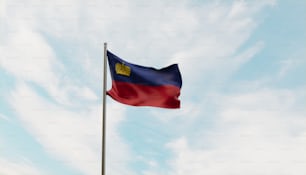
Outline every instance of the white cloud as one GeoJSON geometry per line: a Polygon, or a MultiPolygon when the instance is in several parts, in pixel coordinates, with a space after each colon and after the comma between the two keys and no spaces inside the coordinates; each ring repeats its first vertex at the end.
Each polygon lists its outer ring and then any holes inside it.
{"type": "Polygon", "coordinates": [[[6,12],[6,4],[5,6],[6,2],[5,0],[0,0],[0,20],[2,16],[3,18],[6,12]]]}
{"type": "Polygon", "coordinates": [[[98,128],[99,114],[99,107],[91,107],[89,111],[74,112],[68,111],[61,107],[52,104],[44,100],[35,93],[34,91],[24,84],[21,84],[12,94],[11,104],[16,111],[25,128],[28,129],[50,154],[64,161],[68,164],[89,174],[94,174],[99,168],[99,158],[97,155],[99,151],[98,144],[99,146],[99,132],[98,128]]]}
{"type": "Polygon", "coordinates": [[[13,34],[7,42],[5,46],[0,47],[1,59],[1,64],[2,68],[6,69],[11,73],[23,79],[31,79],[42,84],[53,84],[56,80],[51,68],[52,64],[50,63],[55,62],[55,57],[53,52],[51,48],[46,43],[42,37],[37,33],[32,31],[27,28],[23,28],[18,31],[13,33],[13,34]]]}
{"type": "Polygon", "coordinates": [[[78,14],[78,3],[74,3],[75,1],[54,2],[46,4],[39,1],[34,0],[26,3],[18,1],[12,2],[4,2],[5,18],[1,19],[1,24],[3,24],[3,30],[0,30],[1,34],[0,54],[3,56],[0,59],[0,67],[12,74],[18,79],[32,81],[43,87],[49,94],[53,98],[58,102],[67,105],[74,105],[73,95],[86,100],[96,100],[97,98],[94,92],[88,87],[79,85],[73,80],[66,77],[68,73],[65,66],[68,65],[63,65],[58,57],[58,53],[56,53],[44,34],[54,37],[57,37],[56,33],[67,34],[64,38],[71,36],[72,34],[79,35],[72,32],[72,28],[79,28],[74,25],[72,25],[73,21],[77,22],[78,18],[74,15],[78,14]],[[58,28],[61,30],[67,30],[66,32],[62,32],[55,29],[58,28]],[[64,25],[68,21],[69,21],[68,25],[64,25]]]}
{"type": "Polygon", "coordinates": [[[289,58],[284,60],[282,60],[279,62],[280,66],[280,70],[277,77],[282,78],[290,73],[290,71],[293,71],[300,68],[300,69],[304,69],[303,68],[302,66],[306,65],[306,63],[305,59],[301,59],[304,55],[298,52],[294,54],[289,58]]]}
{"type": "Polygon", "coordinates": [[[46,175],[46,173],[39,170],[32,164],[29,162],[20,161],[16,162],[17,161],[11,161],[4,159],[0,158],[0,166],[1,164],[0,173],[2,175],[46,175]]]}
{"type": "Polygon", "coordinates": [[[300,175],[305,174],[306,170],[305,166],[306,160],[304,147],[306,143],[305,137],[306,131],[305,110],[300,104],[300,99],[306,98],[303,91],[276,90],[270,89],[263,89],[247,93],[225,96],[225,98],[219,97],[220,100],[217,118],[216,125],[213,129],[206,130],[199,134],[197,138],[191,138],[183,137],[174,141],[169,143],[168,147],[172,149],[175,154],[175,158],[170,161],[172,172],[168,174],[192,174],[196,175],[205,174],[262,174],[281,174],[286,175],[295,174],[300,175]]]}
{"type": "MultiPolygon", "coordinates": [[[[16,111],[25,128],[29,130],[42,145],[51,155],[63,161],[67,164],[76,169],[78,169],[87,174],[95,174],[100,171],[101,156],[100,152],[101,138],[101,107],[97,104],[83,110],[72,112],[60,106],[55,105],[46,101],[40,97],[30,88],[24,84],[21,84],[13,93],[10,101],[12,106],[16,111]]],[[[124,108],[113,107],[111,104],[108,108],[111,111],[117,111],[114,113],[108,113],[109,117],[107,119],[107,137],[109,141],[107,142],[108,154],[108,171],[117,174],[123,174],[115,172],[128,172],[123,165],[124,165],[129,158],[127,158],[128,150],[118,134],[116,129],[116,125],[123,116],[124,108]]]]}
{"type": "Polygon", "coordinates": [[[18,79],[23,80],[27,80],[32,81],[36,83],[46,89],[50,96],[60,103],[68,105],[72,105],[73,103],[72,96],[76,94],[76,96],[81,98],[85,100],[96,100],[97,98],[95,94],[87,87],[80,87],[74,84],[71,80],[67,80],[63,66],[58,61],[53,50],[41,34],[26,26],[22,26],[7,40],[5,46],[0,47],[0,52],[2,56],[0,60],[0,66],[12,74],[18,79]]]}

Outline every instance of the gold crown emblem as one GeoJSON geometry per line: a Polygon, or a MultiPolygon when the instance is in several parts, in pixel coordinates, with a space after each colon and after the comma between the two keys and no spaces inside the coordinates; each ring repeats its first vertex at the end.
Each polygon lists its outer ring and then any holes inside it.
{"type": "Polygon", "coordinates": [[[122,63],[116,63],[115,66],[115,70],[117,74],[126,76],[130,76],[131,72],[131,68],[130,67],[125,65],[122,63]]]}

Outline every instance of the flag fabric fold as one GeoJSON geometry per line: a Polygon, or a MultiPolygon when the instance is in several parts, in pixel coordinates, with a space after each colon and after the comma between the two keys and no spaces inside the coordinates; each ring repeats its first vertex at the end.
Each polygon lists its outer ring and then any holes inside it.
{"type": "Polygon", "coordinates": [[[182,80],[180,72],[177,63],[161,69],[156,69],[151,67],[147,67],[134,64],[127,62],[115,55],[109,51],[107,51],[108,62],[109,64],[112,81],[112,88],[106,93],[115,100],[121,103],[134,106],[151,106],[165,108],[180,108],[180,101],[178,98],[180,94],[180,90],[182,85],[182,80]]]}

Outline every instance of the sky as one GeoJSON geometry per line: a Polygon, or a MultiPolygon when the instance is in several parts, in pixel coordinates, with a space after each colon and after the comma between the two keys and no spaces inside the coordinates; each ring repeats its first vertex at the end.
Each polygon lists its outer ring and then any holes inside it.
{"type": "MultiPolygon", "coordinates": [[[[212,0],[157,0],[153,1],[131,0],[56,0],[50,1],[28,0],[0,0],[0,175],[101,175],[102,82],[103,70],[103,43],[107,42],[109,50],[127,61],[141,65],[159,68],[178,63],[182,76],[183,84],[180,98],[182,108],[173,110],[150,107],[133,107],[121,104],[107,97],[106,101],[106,174],[117,175],[246,175],[306,175],[306,169],[306,25],[306,1],[298,0],[212,0]]],[[[107,88],[111,88],[111,80],[108,72],[107,88]]]]}

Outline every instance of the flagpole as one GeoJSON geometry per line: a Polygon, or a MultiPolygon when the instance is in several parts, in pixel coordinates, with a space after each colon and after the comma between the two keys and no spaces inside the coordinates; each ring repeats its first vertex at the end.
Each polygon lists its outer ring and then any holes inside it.
{"type": "Polygon", "coordinates": [[[102,154],[101,171],[101,175],[105,175],[105,153],[106,155],[105,149],[106,143],[105,145],[106,129],[106,92],[107,74],[107,65],[106,67],[107,61],[107,43],[104,43],[104,52],[103,69],[103,93],[102,97],[103,101],[102,118],[102,154]]]}

